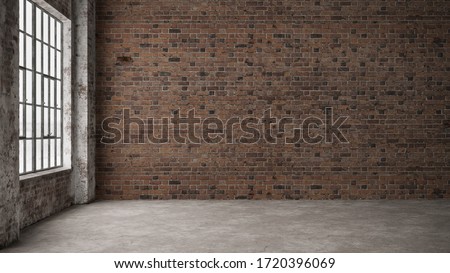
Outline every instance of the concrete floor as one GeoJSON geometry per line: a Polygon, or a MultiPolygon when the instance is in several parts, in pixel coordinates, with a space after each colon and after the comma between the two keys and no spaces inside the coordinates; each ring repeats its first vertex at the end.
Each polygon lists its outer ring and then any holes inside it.
{"type": "Polygon", "coordinates": [[[24,230],[19,242],[0,252],[450,252],[450,201],[101,201],[89,205],[72,207],[24,230]]]}

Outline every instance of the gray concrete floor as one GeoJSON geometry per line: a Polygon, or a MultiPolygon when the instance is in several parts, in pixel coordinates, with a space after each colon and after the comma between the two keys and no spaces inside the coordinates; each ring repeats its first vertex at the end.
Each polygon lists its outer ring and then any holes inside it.
{"type": "Polygon", "coordinates": [[[72,207],[56,215],[29,227],[23,231],[20,241],[0,252],[450,252],[450,201],[101,201],[89,205],[72,207]]]}

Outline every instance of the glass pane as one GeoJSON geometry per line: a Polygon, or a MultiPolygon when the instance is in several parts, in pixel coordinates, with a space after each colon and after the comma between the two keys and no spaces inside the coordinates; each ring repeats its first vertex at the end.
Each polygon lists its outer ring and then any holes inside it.
{"type": "Polygon", "coordinates": [[[50,142],[50,167],[55,167],[55,163],[56,149],[56,143],[55,139],[51,139],[50,142]]]}
{"type": "Polygon", "coordinates": [[[26,32],[32,35],[33,33],[33,5],[31,2],[27,1],[26,2],[26,12],[25,16],[26,26],[26,32]]]}
{"type": "Polygon", "coordinates": [[[56,161],[57,166],[61,166],[62,165],[62,161],[61,146],[61,140],[59,139],[57,139],[56,143],[56,147],[57,163],[56,161]]]}
{"type": "Polygon", "coordinates": [[[36,9],[36,38],[38,39],[42,39],[41,32],[42,34],[42,13],[41,9],[37,8],[36,9]]]}
{"type": "Polygon", "coordinates": [[[56,77],[59,79],[61,79],[61,53],[59,52],[57,52],[56,63],[56,77]]]}
{"type": "Polygon", "coordinates": [[[23,102],[23,91],[24,86],[23,71],[21,68],[19,71],[19,102],[23,102]]]}
{"type": "Polygon", "coordinates": [[[26,103],[33,103],[33,75],[31,71],[27,71],[26,74],[26,97],[25,99],[26,103]]]}
{"type": "Polygon", "coordinates": [[[38,139],[36,141],[36,170],[41,170],[42,168],[42,140],[38,139]]]}
{"type": "Polygon", "coordinates": [[[48,39],[49,33],[48,34],[49,28],[49,21],[48,23],[49,18],[47,14],[45,13],[44,12],[42,17],[43,19],[43,41],[46,43],[48,43],[48,39]]]}
{"type": "Polygon", "coordinates": [[[48,108],[44,108],[44,117],[43,121],[44,125],[44,137],[49,136],[49,113],[48,108]]]}
{"type": "Polygon", "coordinates": [[[50,90],[49,88],[50,96],[50,107],[55,107],[55,80],[50,80],[50,90]]]}
{"type": "Polygon", "coordinates": [[[41,105],[42,101],[42,91],[41,93],[42,87],[42,78],[40,74],[36,74],[36,89],[35,93],[36,103],[37,105],[41,105]]]}
{"type": "Polygon", "coordinates": [[[42,156],[43,162],[43,169],[48,168],[49,164],[49,154],[48,156],[49,150],[49,141],[48,139],[44,139],[43,142],[43,158],[42,156]]]}
{"type": "Polygon", "coordinates": [[[23,119],[24,117],[24,109],[23,104],[19,104],[19,136],[22,137],[24,136],[23,119]]]}
{"type": "Polygon", "coordinates": [[[24,140],[19,140],[19,173],[23,173],[24,171],[24,140]]]}
{"type": "Polygon", "coordinates": [[[57,110],[57,114],[56,112],[57,117],[56,124],[57,128],[56,135],[57,137],[61,137],[62,135],[61,128],[62,130],[61,126],[62,128],[61,119],[61,110],[57,110]]]}
{"type": "Polygon", "coordinates": [[[19,29],[23,31],[24,31],[24,26],[23,21],[25,17],[24,14],[24,0],[19,0],[19,29]]]}
{"type": "Polygon", "coordinates": [[[42,136],[42,107],[37,106],[36,109],[36,136],[37,138],[41,138],[42,136]]]}
{"type": "Polygon", "coordinates": [[[24,35],[23,33],[19,33],[19,66],[24,66],[24,53],[25,55],[24,46],[24,35]]]}
{"type": "Polygon", "coordinates": [[[50,127],[49,132],[50,136],[55,136],[56,132],[55,131],[55,111],[54,109],[50,109],[50,127]]]}
{"type": "Polygon", "coordinates": [[[25,170],[26,172],[30,172],[33,171],[33,151],[32,140],[26,140],[26,159],[25,170]]]}
{"type": "Polygon", "coordinates": [[[61,27],[62,27],[60,22],[57,22],[56,35],[57,33],[56,38],[56,45],[57,49],[60,49],[61,51],[61,44],[62,34],[61,36],[62,32],[60,31],[62,31],[61,27]]]}
{"type": "Polygon", "coordinates": [[[42,72],[42,43],[38,41],[36,41],[36,51],[35,49],[36,55],[36,71],[38,72],[42,72]]]}
{"type": "Polygon", "coordinates": [[[61,97],[61,86],[62,82],[61,81],[57,81],[56,92],[56,107],[61,108],[62,104],[61,97]]]}
{"type": "Polygon", "coordinates": [[[56,76],[55,74],[56,62],[55,49],[51,48],[50,51],[50,76],[54,77],[56,76]]]}
{"type": "Polygon", "coordinates": [[[26,111],[25,132],[27,138],[32,138],[33,136],[33,108],[31,105],[27,105],[26,107],[26,111]]]}
{"type": "Polygon", "coordinates": [[[33,67],[33,58],[32,60],[33,52],[32,46],[33,41],[31,37],[30,36],[26,36],[26,49],[25,53],[26,67],[30,69],[34,68],[33,67]]]}
{"type": "Polygon", "coordinates": [[[48,98],[49,94],[49,82],[48,78],[44,77],[43,90],[43,105],[48,106],[49,102],[49,96],[48,98]]]}
{"type": "Polygon", "coordinates": [[[55,22],[54,18],[50,18],[50,45],[54,47],[55,47],[55,43],[56,33],[55,29],[56,25],[55,27],[55,22]]]}
{"type": "Polygon", "coordinates": [[[46,45],[44,45],[43,48],[43,73],[47,75],[48,75],[49,71],[49,47],[46,45]]]}

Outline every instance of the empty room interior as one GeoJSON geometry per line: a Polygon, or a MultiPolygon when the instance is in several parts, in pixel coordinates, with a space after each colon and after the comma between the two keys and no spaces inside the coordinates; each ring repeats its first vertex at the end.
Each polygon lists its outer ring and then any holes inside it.
{"type": "Polygon", "coordinates": [[[0,0],[0,252],[414,252],[450,252],[450,0],[247,0],[0,0]]]}

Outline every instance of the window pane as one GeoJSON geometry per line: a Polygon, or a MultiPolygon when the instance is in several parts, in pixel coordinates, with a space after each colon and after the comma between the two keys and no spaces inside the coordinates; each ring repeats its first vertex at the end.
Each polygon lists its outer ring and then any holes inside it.
{"type": "Polygon", "coordinates": [[[43,42],[48,43],[48,39],[49,33],[48,34],[49,28],[49,21],[48,23],[49,18],[47,14],[45,13],[44,12],[42,17],[43,19],[43,42]]]}
{"type": "Polygon", "coordinates": [[[50,167],[54,167],[56,166],[55,164],[56,148],[56,143],[55,139],[51,139],[50,142],[50,167]]]}
{"type": "Polygon", "coordinates": [[[61,166],[62,165],[62,161],[61,146],[61,140],[59,139],[57,139],[56,143],[56,147],[57,163],[56,161],[57,166],[61,166]]]}
{"type": "Polygon", "coordinates": [[[44,120],[43,118],[44,126],[44,137],[50,136],[49,135],[49,110],[48,108],[44,108],[44,120]]]}
{"type": "Polygon", "coordinates": [[[24,31],[24,25],[23,21],[25,17],[24,14],[24,0],[19,0],[19,29],[23,31],[24,31]]]}
{"type": "Polygon", "coordinates": [[[26,97],[25,99],[26,103],[33,103],[33,75],[31,71],[27,71],[26,74],[26,97]]]}
{"type": "Polygon", "coordinates": [[[56,127],[57,127],[56,134],[57,137],[61,137],[62,135],[61,126],[62,128],[61,124],[62,126],[61,121],[62,123],[61,118],[61,110],[57,110],[56,113],[57,111],[56,116],[57,114],[56,127]]]}
{"type": "Polygon", "coordinates": [[[23,33],[19,33],[19,66],[24,66],[24,56],[25,52],[24,47],[24,35],[23,33]]]}
{"type": "Polygon", "coordinates": [[[62,104],[61,97],[61,86],[62,82],[61,81],[57,81],[56,86],[57,84],[56,89],[56,107],[61,108],[62,104]]]}
{"type": "Polygon", "coordinates": [[[61,46],[62,32],[61,33],[62,29],[61,28],[62,26],[60,22],[57,22],[56,35],[57,33],[56,40],[56,45],[57,49],[61,50],[61,46]]]}
{"type": "Polygon", "coordinates": [[[43,68],[42,70],[44,74],[48,75],[49,73],[49,47],[46,45],[44,45],[43,48],[43,68]]]}
{"type": "Polygon", "coordinates": [[[50,80],[50,90],[49,88],[50,96],[50,107],[55,107],[55,82],[54,80],[50,80]]]}
{"type": "Polygon", "coordinates": [[[33,34],[33,6],[31,2],[27,1],[26,2],[26,13],[25,17],[26,25],[26,32],[31,35],[33,34]]]}
{"type": "Polygon", "coordinates": [[[36,107],[36,136],[37,138],[41,138],[42,136],[42,107],[36,107]]]}
{"type": "Polygon", "coordinates": [[[24,171],[24,165],[25,161],[23,160],[24,158],[24,140],[19,140],[19,173],[23,173],[24,171]]]}
{"type": "Polygon", "coordinates": [[[54,47],[55,47],[55,37],[56,35],[55,26],[56,28],[55,23],[56,23],[54,19],[55,18],[50,18],[50,45],[54,47]]]}
{"type": "Polygon", "coordinates": [[[26,36],[26,48],[25,52],[26,66],[28,69],[32,69],[33,67],[33,62],[32,58],[33,54],[33,48],[32,50],[33,41],[31,37],[30,36],[26,36]]]}
{"type": "Polygon", "coordinates": [[[44,169],[49,167],[49,154],[48,156],[49,150],[49,141],[48,139],[44,139],[43,142],[43,158],[42,156],[43,163],[43,167],[44,169]]]}
{"type": "Polygon", "coordinates": [[[57,52],[56,63],[56,77],[59,79],[61,79],[61,53],[59,52],[57,52]]]}
{"type": "Polygon", "coordinates": [[[55,130],[55,111],[54,109],[50,109],[50,127],[49,132],[50,136],[54,137],[56,133],[55,130]]]}
{"type": "Polygon", "coordinates": [[[25,170],[26,172],[30,172],[33,171],[33,151],[32,140],[26,140],[26,159],[25,170]]]}
{"type": "Polygon", "coordinates": [[[36,41],[36,51],[35,49],[36,55],[36,71],[38,72],[42,72],[42,43],[38,41],[36,41]]]}
{"type": "Polygon", "coordinates": [[[36,9],[36,38],[38,39],[42,39],[42,34],[41,36],[42,30],[42,13],[41,9],[37,8],[36,9]]]}
{"type": "Polygon", "coordinates": [[[42,140],[38,139],[36,141],[36,170],[41,170],[42,168],[42,140]]]}
{"type": "Polygon", "coordinates": [[[56,76],[55,74],[56,62],[55,49],[51,48],[50,51],[50,76],[54,77],[56,76]]]}
{"type": "Polygon", "coordinates": [[[19,71],[19,102],[23,102],[23,91],[24,86],[23,71],[21,68],[19,71]]]}
{"type": "Polygon", "coordinates": [[[23,104],[19,104],[19,137],[23,137],[24,135],[23,121],[24,115],[24,109],[23,104]]]}
{"type": "Polygon", "coordinates": [[[41,105],[42,103],[42,91],[41,93],[42,87],[42,78],[40,74],[36,74],[36,89],[35,93],[36,103],[37,105],[41,105]]]}
{"type": "Polygon", "coordinates": [[[26,128],[25,129],[26,137],[28,138],[32,138],[33,136],[33,109],[31,105],[26,105],[26,120],[25,124],[26,128]]]}
{"type": "Polygon", "coordinates": [[[49,87],[48,89],[49,85],[49,81],[48,78],[44,77],[43,90],[43,99],[44,97],[43,104],[44,106],[48,106],[49,104],[49,87]]]}

